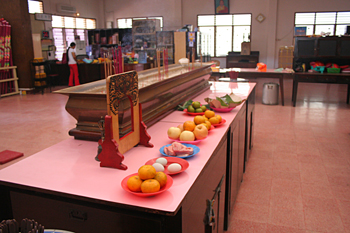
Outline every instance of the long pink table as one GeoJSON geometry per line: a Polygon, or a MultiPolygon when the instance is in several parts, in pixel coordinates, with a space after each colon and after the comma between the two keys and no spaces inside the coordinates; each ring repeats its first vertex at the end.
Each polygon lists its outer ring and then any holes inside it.
{"type": "MultiPolygon", "coordinates": [[[[17,189],[19,193],[28,191],[80,201],[87,201],[107,205],[127,210],[134,210],[156,214],[175,216],[181,208],[181,204],[191,188],[196,182],[220,142],[243,105],[242,104],[229,113],[219,114],[226,120],[226,124],[209,132],[208,138],[198,144],[200,151],[197,155],[188,159],[190,165],[188,169],[180,174],[173,176],[174,183],[170,189],[160,195],[149,198],[139,197],[129,193],[122,189],[121,184],[122,179],[129,174],[136,173],[139,167],[143,165],[150,159],[161,157],[159,150],[162,146],[171,143],[167,136],[167,129],[172,126],[176,126],[180,123],[194,118],[180,111],[176,111],[148,129],[154,148],[148,148],[141,146],[135,147],[124,154],[125,158],[123,162],[129,168],[125,171],[108,168],[100,168],[98,162],[94,160],[97,152],[97,142],[68,139],[48,148],[4,169],[0,170],[0,186],[17,189]]],[[[239,83],[233,85],[227,82],[213,82],[210,89],[193,100],[205,102],[203,98],[219,96],[233,92],[245,99],[255,87],[255,83],[239,83]]]]}

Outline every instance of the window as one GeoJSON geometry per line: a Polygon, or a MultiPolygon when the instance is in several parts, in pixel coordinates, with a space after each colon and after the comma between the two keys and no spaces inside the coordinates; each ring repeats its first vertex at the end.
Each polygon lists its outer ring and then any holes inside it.
{"type": "Polygon", "coordinates": [[[132,28],[132,20],[136,20],[153,19],[159,19],[160,21],[160,27],[162,30],[163,26],[163,17],[138,17],[136,18],[125,18],[117,19],[117,27],[120,28],[132,28]]]}
{"type": "Polygon", "coordinates": [[[225,56],[231,51],[241,51],[241,43],[245,41],[248,42],[250,41],[251,28],[251,14],[228,14],[226,15],[198,15],[197,22],[200,33],[198,33],[201,46],[201,50],[202,54],[209,55],[213,57],[225,56]]]}
{"type": "Polygon", "coordinates": [[[38,13],[43,13],[43,3],[41,1],[29,0],[28,1],[28,7],[29,13],[33,13],[31,14],[38,13]]]}
{"type": "Polygon", "coordinates": [[[327,33],[330,35],[334,35],[339,36],[345,34],[347,26],[350,26],[350,12],[306,12],[304,13],[295,13],[295,27],[306,27],[306,35],[319,35],[322,33],[327,33]]]}
{"type": "Polygon", "coordinates": [[[56,53],[55,55],[56,59],[61,60],[63,53],[65,53],[71,42],[75,41],[77,36],[80,40],[85,41],[86,45],[88,44],[87,37],[87,29],[96,29],[96,20],[94,19],[79,18],[75,17],[61,16],[53,15],[52,18],[53,35],[54,41],[56,48],[56,53]]]}

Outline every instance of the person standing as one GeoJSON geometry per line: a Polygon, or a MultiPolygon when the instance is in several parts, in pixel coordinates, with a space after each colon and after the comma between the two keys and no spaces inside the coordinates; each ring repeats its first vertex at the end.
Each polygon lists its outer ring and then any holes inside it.
{"type": "Polygon", "coordinates": [[[67,55],[68,63],[70,70],[69,82],[69,86],[74,86],[75,86],[80,85],[79,78],[77,62],[76,53],[76,45],[73,41],[70,45],[70,46],[67,51],[67,55]],[[74,85],[73,84],[73,79],[74,81],[74,85]],[[74,76],[74,79],[73,78],[74,76]]]}

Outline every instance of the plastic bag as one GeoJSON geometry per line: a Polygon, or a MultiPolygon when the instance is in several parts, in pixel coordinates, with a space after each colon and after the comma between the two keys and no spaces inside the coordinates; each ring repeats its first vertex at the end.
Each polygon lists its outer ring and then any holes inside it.
{"type": "Polygon", "coordinates": [[[257,67],[256,68],[257,70],[262,72],[266,72],[267,68],[266,64],[262,63],[257,63],[257,67]]]}

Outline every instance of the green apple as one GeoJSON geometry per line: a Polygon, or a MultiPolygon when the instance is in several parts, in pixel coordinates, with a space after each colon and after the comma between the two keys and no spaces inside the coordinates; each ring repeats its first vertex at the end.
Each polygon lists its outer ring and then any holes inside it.
{"type": "Polygon", "coordinates": [[[196,101],[192,103],[192,106],[196,109],[200,108],[201,104],[200,106],[200,102],[196,101]]]}
{"type": "Polygon", "coordinates": [[[191,113],[195,112],[195,110],[193,106],[191,105],[189,107],[188,105],[187,111],[189,112],[193,112],[191,113]]]}

